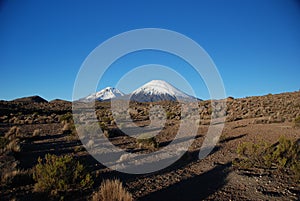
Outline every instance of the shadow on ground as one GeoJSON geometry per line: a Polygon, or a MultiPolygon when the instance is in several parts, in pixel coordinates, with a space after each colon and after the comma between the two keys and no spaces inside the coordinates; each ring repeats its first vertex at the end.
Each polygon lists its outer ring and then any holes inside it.
{"type": "Polygon", "coordinates": [[[22,144],[22,151],[16,154],[16,159],[20,162],[19,167],[25,169],[32,168],[37,162],[39,157],[44,158],[46,154],[53,154],[58,155],[69,154],[74,152],[74,147],[79,145],[82,143],[78,140],[76,140],[68,141],[61,139],[67,135],[61,134],[57,134],[55,135],[40,136],[26,139],[26,143],[22,144]],[[40,140],[43,142],[35,143],[33,142],[36,140],[40,140]]]}
{"type": "Polygon", "coordinates": [[[228,137],[224,139],[220,140],[220,143],[226,143],[230,141],[242,138],[248,134],[242,134],[237,136],[228,137]]]}
{"type": "Polygon", "coordinates": [[[139,199],[141,201],[167,200],[178,201],[197,201],[202,200],[206,198],[210,195],[222,188],[227,182],[226,179],[230,172],[229,168],[232,164],[228,163],[224,165],[215,166],[216,167],[198,176],[193,177],[186,180],[181,181],[171,186],[158,191],[154,192],[139,199]]]}

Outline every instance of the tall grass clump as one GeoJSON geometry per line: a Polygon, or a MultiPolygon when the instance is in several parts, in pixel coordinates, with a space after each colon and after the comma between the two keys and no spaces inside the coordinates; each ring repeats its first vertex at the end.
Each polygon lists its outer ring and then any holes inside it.
{"type": "Polygon", "coordinates": [[[93,194],[92,201],[133,201],[132,195],[125,189],[120,181],[121,180],[116,179],[114,180],[107,180],[103,181],[98,191],[93,194]]]}
{"type": "Polygon", "coordinates": [[[21,128],[14,126],[9,129],[9,131],[2,137],[0,137],[0,154],[4,153],[5,152],[20,152],[21,149],[20,144],[20,136],[21,138],[20,129],[21,128]]]}
{"type": "Polygon", "coordinates": [[[17,138],[20,137],[21,137],[20,130],[20,128],[16,126],[14,126],[10,128],[9,131],[5,134],[4,138],[9,139],[7,140],[12,140],[17,138]]]}

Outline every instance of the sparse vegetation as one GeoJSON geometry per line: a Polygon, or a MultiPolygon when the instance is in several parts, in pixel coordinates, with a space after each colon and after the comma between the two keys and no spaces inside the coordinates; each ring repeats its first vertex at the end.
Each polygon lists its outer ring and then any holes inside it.
{"type": "Polygon", "coordinates": [[[6,146],[6,150],[10,152],[20,152],[21,148],[20,147],[20,143],[19,139],[14,139],[10,141],[6,146]]]}
{"type": "Polygon", "coordinates": [[[101,122],[103,122],[109,124],[110,123],[112,119],[109,117],[105,116],[101,118],[101,122]]]}
{"type": "Polygon", "coordinates": [[[270,146],[266,143],[262,142],[256,144],[249,142],[243,143],[238,146],[237,151],[239,158],[233,163],[240,168],[266,168],[270,169],[271,168],[280,170],[287,169],[292,171],[295,177],[298,182],[300,178],[300,147],[298,142],[287,139],[282,136],[276,143],[270,146]]]}
{"type": "Polygon", "coordinates": [[[20,128],[15,126],[14,126],[9,129],[9,131],[3,136],[5,137],[0,137],[0,153],[9,152],[20,152],[21,149],[20,144],[20,128]]]}
{"type": "Polygon", "coordinates": [[[265,152],[268,146],[267,144],[261,141],[259,143],[245,142],[244,142],[237,147],[237,153],[239,157],[240,158],[233,163],[237,165],[241,168],[243,168],[260,167],[265,166],[263,159],[263,155],[265,152]]]}
{"type": "Polygon", "coordinates": [[[106,130],[108,130],[107,124],[103,122],[100,122],[100,127],[103,132],[106,130]]]}
{"type": "Polygon", "coordinates": [[[60,120],[62,123],[69,122],[67,123],[73,122],[73,117],[72,113],[69,112],[65,114],[60,116],[60,120]]]}
{"type": "Polygon", "coordinates": [[[104,134],[107,138],[111,138],[116,137],[122,135],[122,134],[121,130],[120,130],[116,128],[111,128],[113,129],[104,130],[104,134]]]}
{"type": "Polygon", "coordinates": [[[132,195],[125,189],[120,181],[121,180],[114,179],[116,180],[107,180],[103,181],[98,191],[93,194],[92,201],[133,201],[132,195]]]}
{"type": "Polygon", "coordinates": [[[10,185],[17,186],[27,184],[31,184],[32,182],[32,174],[31,170],[21,170],[13,168],[13,170],[4,171],[1,177],[1,181],[2,185],[6,185],[6,186],[10,185]]]}
{"type": "Polygon", "coordinates": [[[66,122],[68,123],[65,123],[62,129],[64,135],[65,134],[72,134],[74,130],[75,129],[73,124],[66,122]]]}
{"type": "MultiPolygon", "coordinates": [[[[0,137],[0,150],[3,150],[4,150],[7,145],[9,141],[9,140],[4,137],[0,137]]],[[[0,151],[1,154],[2,151],[0,151]]]]}
{"type": "Polygon", "coordinates": [[[295,127],[299,128],[300,126],[300,116],[294,119],[294,127],[295,127]]]}
{"type": "Polygon", "coordinates": [[[83,165],[81,164],[70,155],[59,156],[47,154],[44,161],[40,158],[38,159],[38,163],[35,167],[35,170],[33,174],[33,179],[37,182],[35,185],[35,189],[38,191],[43,191],[55,195],[59,192],[64,191],[71,188],[76,189],[80,189],[89,188],[93,185],[93,181],[90,174],[85,173],[83,165]]]}
{"type": "Polygon", "coordinates": [[[73,138],[78,136],[77,135],[76,129],[75,127],[72,113],[69,112],[65,114],[60,116],[60,121],[63,125],[63,126],[62,130],[63,134],[67,134],[70,135],[69,140],[75,139],[73,138]]]}
{"type": "Polygon", "coordinates": [[[11,127],[7,133],[5,134],[5,138],[9,140],[16,139],[14,138],[20,137],[20,128],[16,126],[12,126],[14,127],[11,127]]]}
{"type": "Polygon", "coordinates": [[[174,112],[168,112],[170,111],[166,112],[166,118],[169,119],[174,119],[176,115],[174,112]]]}
{"type": "Polygon", "coordinates": [[[41,134],[41,129],[35,129],[33,132],[33,137],[38,136],[41,134]]]}
{"type": "Polygon", "coordinates": [[[145,133],[147,134],[142,134],[139,136],[138,136],[136,140],[138,144],[140,147],[149,148],[158,148],[159,144],[156,139],[155,136],[153,136],[149,134],[145,133]]]}
{"type": "MultiPolygon", "coordinates": [[[[300,140],[294,141],[299,138],[300,130],[299,92],[259,97],[238,98],[227,101],[226,123],[218,144],[206,160],[197,160],[200,147],[206,137],[206,131],[210,124],[212,104],[210,100],[199,102],[199,111],[182,108],[176,103],[170,102],[130,103],[133,124],[150,132],[137,138],[129,134],[131,128],[127,112],[118,111],[113,116],[110,111],[112,103],[96,101],[95,106],[98,122],[93,119],[91,115],[80,114],[72,118],[72,103],[68,101],[47,103],[16,103],[12,101],[0,101],[0,120],[1,124],[0,133],[0,200],[38,200],[46,197],[50,200],[87,200],[92,199],[103,200],[102,193],[98,188],[90,188],[93,182],[91,176],[86,176],[86,167],[77,166],[79,157],[81,164],[88,164],[92,175],[101,180],[94,185],[98,187],[103,178],[121,176],[128,190],[134,195],[129,198],[157,200],[164,196],[165,189],[186,181],[186,189],[191,188],[195,177],[200,181],[208,181],[199,192],[201,200],[203,195],[210,200],[238,200],[246,197],[250,194],[263,200],[283,199],[290,200],[298,200],[300,171],[299,154],[300,140]],[[166,147],[174,140],[182,122],[200,125],[193,143],[177,163],[162,171],[144,176],[124,175],[104,167],[91,157],[82,144],[100,154],[112,165],[116,159],[116,167],[122,169],[133,163],[139,165],[140,155],[155,151],[160,147],[166,147]],[[126,152],[118,157],[117,152],[110,157],[103,141],[100,127],[111,143],[126,152]],[[72,158],[71,162],[66,159],[58,159],[50,164],[43,156],[38,162],[38,157],[48,153],[65,154],[72,158]],[[155,131],[147,128],[155,118],[166,121],[162,129],[157,135],[151,135],[155,131]],[[231,161],[235,151],[239,152],[233,168],[226,162],[231,161]],[[165,109],[156,113],[150,108],[161,105],[165,109]],[[199,112],[201,121],[192,119],[194,112],[199,112]],[[77,122],[76,127],[82,143],[78,140],[73,122],[77,122]],[[117,123],[112,119],[116,114],[119,118],[117,123]],[[211,169],[207,167],[207,161],[212,162],[211,169]],[[287,138],[278,139],[281,133],[287,138]],[[164,119],[168,110],[168,119],[164,119]],[[121,132],[122,127],[128,129],[121,132]],[[230,182],[222,183],[230,178],[230,182]],[[148,115],[151,110],[151,119],[148,115]],[[237,150],[236,144],[240,144],[237,150]],[[36,171],[39,164],[39,171],[36,171]]],[[[181,148],[181,143],[184,143],[191,138],[183,136],[175,140],[174,155],[187,150],[181,148]]],[[[110,187],[103,187],[106,191],[106,200],[112,200],[119,192],[118,188],[110,187]]],[[[168,200],[176,199],[177,193],[168,194],[168,200]]],[[[177,192],[184,195],[188,200],[188,190],[177,192]]],[[[159,155],[159,160],[174,156],[170,155],[159,155]]],[[[152,163],[152,158],[146,158],[146,163],[152,163]]],[[[54,156],[58,158],[63,156],[54,156]]]]}

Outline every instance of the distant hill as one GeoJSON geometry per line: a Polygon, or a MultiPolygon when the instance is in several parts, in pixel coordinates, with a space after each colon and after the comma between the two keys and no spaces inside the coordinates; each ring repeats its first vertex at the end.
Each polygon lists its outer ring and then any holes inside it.
{"type": "Polygon", "coordinates": [[[61,104],[68,103],[72,103],[70,101],[59,99],[55,99],[53,100],[52,100],[48,103],[54,103],[61,104]]]}
{"type": "Polygon", "coordinates": [[[24,97],[13,100],[13,101],[18,102],[23,102],[30,103],[28,102],[39,103],[48,103],[48,101],[39,96],[31,96],[27,97],[24,97]]]}

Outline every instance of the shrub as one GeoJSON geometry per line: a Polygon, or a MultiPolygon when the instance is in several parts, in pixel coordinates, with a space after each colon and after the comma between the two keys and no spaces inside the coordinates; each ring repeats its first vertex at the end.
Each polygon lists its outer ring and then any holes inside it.
{"type": "Polygon", "coordinates": [[[4,150],[6,147],[9,141],[9,140],[3,137],[0,137],[0,150],[4,150]]]}
{"type": "Polygon", "coordinates": [[[65,123],[62,129],[64,135],[65,134],[72,134],[73,133],[73,129],[74,129],[72,124],[68,123],[65,123]]]}
{"type": "Polygon", "coordinates": [[[35,129],[33,132],[33,137],[38,136],[41,134],[41,129],[35,129]]]}
{"type": "Polygon", "coordinates": [[[136,140],[138,144],[140,147],[153,148],[158,148],[159,145],[155,137],[151,135],[146,133],[147,134],[142,134],[139,136],[138,136],[136,140]]]}
{"type": "Polygon", "coordinates": [[[300,148],[298,144],[298,143],[292,141],[282,136],[283,137],[280,137],[279,141],[273,145],[267,150],[267,154],[263,157],[270,163],[278,163],[278,166],[282,168],[287,167],[289,167],[300,158],[298,155],[300,152],[300,148]]]}
{"type": "Polygon", "coordinates": [[[69,122],[67,123],[73,122],[73,115],[69,112],[60,116],[60,121],[63,123],[69,122]]]}
{"type": "Polygon", "coordinates": [[[239,162],[235,161],[235,164],[242,168],[259,167],[264,166],[264,162],[262,157],[268,145],[265,143],[261,142],[257,144],[250,142],[245,142],[241,144],[240,144],[237,149],[237,153],[239,157],[239,162]]]}
{"type": "Polygon", "coordinates": [[[253,167],[264,168],[287,169],[291,170],[294,174],[297,181],[299,181],[300,177],[300,146],[298,141],[294,141],[287,139],[284,137],[280,137],[278,141],[274,144],[270,146],[265,143],[253,144],[255,143],[244,143],[238,146],[237,151],[239,158],[234,161],[234,166],[235,165],[241,168],[248,168],[253,167]]]}
{"type": "Polygon", "coordinates": [[[20,131],[19,127],[14,126],[12,127],[11,127],[9,131],[6,133],[4,137],[0,137],[0,153],[7,152],[5,151],[12,152],[20,152],[21,148],[20,147],[20,138],[19,140],[20,135],[20,131]]]}
{"type": "Polygon", "coordinates": [[[101,118],[101,122],[108,124],[111,124],[109,123],[113,120],[109,117],[106,116],[101,118]]]}
{"type": "Polygon", "coordinates": [[[295,117],[294,123],[294,127],[300,127],[300,116],[296,118],[295,117]]]}
{"type": "Polygon", "coordinates": [[[105,132],[103,131],[108,130],[108,127],[106,123],[102,122],[99,123],[99,124],[102,131],[105,132]]]}
{"type": "Polygon", "coordinates": [[[174,112],[166,112],[166,118],[169,119],[174,119],[176,115],[174,112]]]}
{"type": "Polygon", "coordinates": [[[70,188],[76,188],[74,189],[83,188],[90,188],[93,184],[92,178],[91,178],[90,174],[86,174],[84,171],[83,165],[74,159],[71,155],[59,156],[47,154],[44,161],[40,158],[38,159],[38,163],[35,167],[35,170],[33,174],[33,179],[37,182],[35,185],[35,189],[39,191],[44,191],[50,193],[54,195],[61,191],[65,191],[70,188]]]}
{"type": "Polygon", "coordinates": [[[10,152],[10,151],[15,152],[20,152],[21,148],[20,147],[20,143],[19,139],[13,139],[13,140],[9,142],[6,146],[6,150],[10,152]]]}
{"type": "Polygon", "coordinates": [[[63,134],[71,134],[74,136],[71,136],[70,140],[72,140],[72,137],[77,136],[76,130],[75,127],[72,113],[69,112],[65,114],[60,116],[60,120],[63,125],[63,129],[62,130],[63,134]]]}
{"type": "Polygon", "coordinates": [[[92,196],[92,201],[133,201],[132,195],[125,189],[120,181],[121,180],[105,180],[101,185],[98,191],[94,193],[93,198],[92,196]]]}
{"type": "Polygon", "coordinates": [[[16,126],[12,126],[14,127],[11,127],[9,131],[6,133],[4,137],[9,140],[16,139],[14,138],[20,137],[20,128],[16,126]]]}
{"type": "Polygon", "coordinates": [[[104,132],[103,132],[105,136],[105,137],[109,138],[113,138],[115,137],[124,135],[122,131],[116,128],[112,128],[108,130],[104,130],[104,132]]]}
{"type": "Polygon", "coordinates": [[[1,161],[0,165],[1,165],[0,177],[1,181],[0,186],[6,186],[10,185],[13,177],[17,172],[17,168],[16,168],[18,164],[13,156],[4,156],[4,160],[6,161],[1,161]]]}

